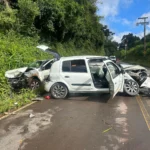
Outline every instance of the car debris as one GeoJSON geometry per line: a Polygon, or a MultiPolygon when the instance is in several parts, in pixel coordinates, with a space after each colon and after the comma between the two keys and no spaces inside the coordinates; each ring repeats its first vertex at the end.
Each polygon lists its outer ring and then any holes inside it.
{"type": "Polygon", "coordinates": [[[45,52],[47,52],[52,55],[53,55],[54,59],[42,60],[38,60],[32,63],[25,67],[6,71],[5,74],[6,79],[7,77],[8,82],[13,90],[17,90],[21,88],[25,88],[29,87],[31,89],[35,89],[39,88],[44,80],[48,77],[51,66],[52,65],[54,61],[59,60],[61,56],[56,52],[49,47],[44,45],[40,45],[36,47],[45,52]]]}
{"type": "Polygon", "coordinates": [[[29,118],[31,118],[35,117],[35,115],[31,113],[29,114],[29,118]]]}
{"type": "Polygon", "coordinates": [[[26,67],[16,69],[7,71],[5,72],[5,76],[8,80],[8,82],[11,86],[12,89],[17,89],[29,87],[30,89],[34,89],[38,88],[43,81],[45,79],[46,79],[49,73],[49,71],[54,60],[52,59],[50,60],[39,60],[30,64],[26,67]]]}
{"type": "Polygon", "coordinates": [[[32,101],[43,101],[45,99],[42,97],[35,97],[37,98],[33,98],[32,101]]]}

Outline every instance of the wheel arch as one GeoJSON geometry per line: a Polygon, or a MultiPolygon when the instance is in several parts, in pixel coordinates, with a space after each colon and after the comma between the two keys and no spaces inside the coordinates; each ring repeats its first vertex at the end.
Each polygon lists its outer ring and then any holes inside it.
{"type": "Polygon", "coordinates": [[[39,76],[32,76],[31,79],[36,79],[40,81],[41,83],[41,80],[37,77],[39,76]]]}
{"type": "MultiPolygon", "coordinates": [[[[55,82],[51,87],[49,91],[49,92],[53,98],[58,99],[62,99],[67,98],[69,94],[69,90],[66,84],[62,82],[55,82]],[[52,90],[54,85],[54,88],[56,84],[58,84],[62,86],[62,84],[64,88],[65,86],[66,91],[64,93],[62,97],[60,96],[61,97],[58,96],[57,98],[57,94],[52,90]]],[[[58,89],[58,91],[59,91],[59,90],[58,89]]]]}
{"type": "Polygon", "coordinates": [[[53,85],[57,84],[57,83],[65,85],[69,93],[69,89],[66,83],[59,81],[57,82],[56,82],[53,84],[51,86],[49,90],[50,93],[51,91],[52,86],[53,88],[53,85]]]}

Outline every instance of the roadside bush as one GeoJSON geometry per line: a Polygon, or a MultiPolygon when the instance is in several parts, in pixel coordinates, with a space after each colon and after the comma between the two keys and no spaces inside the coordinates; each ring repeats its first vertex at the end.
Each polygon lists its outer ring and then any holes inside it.
{"type": "Polygon", "coordinates": [[[12,69],[22,67],[26,65],[30,62],[32,62],[38,59],[48,58],[48,56],[43,52],[37,49],[36,48],[38,39],[37,37],[33,38],[27,37],[29,38],[25,38],[18,34],[15,34],[17,33],[11,31],[6,35],[0,34],[0,54],[1,58],[0,67],[1,68],[0,73],[0,113],[1,113],[10,109],[14,106],[14,102],[18,101],[18,107],[19,107],[28,102],[30,98],[35,96],[35,94],[30,91],[23,91],[19,94],[13,94],[13,96],[10,95],[10,88],[4,75],[6,71],[12,69]]]}
{"type": "Polygon", "coordinates": [[[122,50],[117,53],[117,55],[121,57],[122,60],[127,62],[139,64],[145,66],[150,67],[150,59],[149,61],[150,53],[150,47],[149,49],[150,43],[148,43],[147,46],[146,54],[144,57],[144,48],[142,44],[140,45],[136,45],[138,46],[134,47],[129,50],[127,50],[127,54],[125,58],[125,50],[122,50]]]}

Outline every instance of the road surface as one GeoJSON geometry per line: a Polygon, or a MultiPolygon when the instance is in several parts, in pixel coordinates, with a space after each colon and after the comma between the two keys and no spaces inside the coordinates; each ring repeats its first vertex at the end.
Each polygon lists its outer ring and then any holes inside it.
{"type": "Polygon", "coordinates": [[[73,96],[65,100],[55,100],[53,99],[40,101],[18,112],[14,115],[12,115],[0,121],[0,150],[149,150],[150,148],[150,98],[146,96],[142,96],[130,97],[123,95],[118,95],[113,99],[109,100],[109,97],[106,95],[76,95],[78,96],[73,96]]]}

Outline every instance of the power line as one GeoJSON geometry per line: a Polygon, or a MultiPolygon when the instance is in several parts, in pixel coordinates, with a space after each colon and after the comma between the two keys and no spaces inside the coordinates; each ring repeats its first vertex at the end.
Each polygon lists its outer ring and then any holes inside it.
{"type": "Polygon", "coordinates": [[[149,18],[147,17],[141,17],[137,19],[142,19],[143,21],[144,22],[140,22],[136,23],[137,27],[139,24],[144,25],[144,57],[146,54],[146,25],[148,25],[150,23],[145,20],[149,18]]]}

